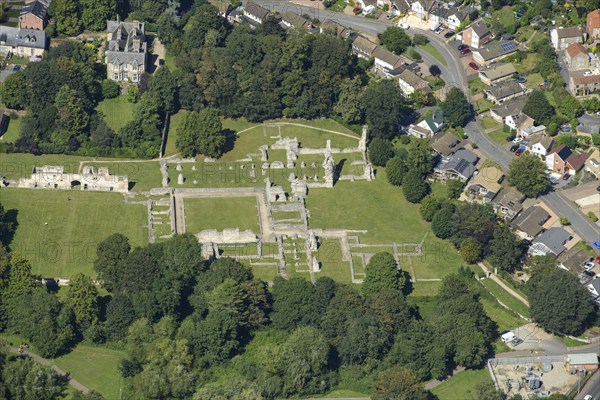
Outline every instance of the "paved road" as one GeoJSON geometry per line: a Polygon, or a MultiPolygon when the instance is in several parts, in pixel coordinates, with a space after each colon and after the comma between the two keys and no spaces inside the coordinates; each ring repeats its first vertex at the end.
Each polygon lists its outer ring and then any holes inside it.
{"type": "Polygon", "coordinates": [[[600,399],[600,370],[598,370],[590,379],[577,395],[575,396],[575,400],[583,400],[584,396],[589,394],[592,395],[594,400],[600,399]]]}

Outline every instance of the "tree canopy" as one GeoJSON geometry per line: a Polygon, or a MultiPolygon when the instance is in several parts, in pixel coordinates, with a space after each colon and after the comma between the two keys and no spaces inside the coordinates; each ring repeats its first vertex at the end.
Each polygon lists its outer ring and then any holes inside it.
{"type": "Polygon", "coordinates": [[[524,194],[529,197],[536,197],[546,191],[551,184],[546,172],[546,164],[534,155],[524,154],[512,161],[507,178],[509,184],[524,194]]]}

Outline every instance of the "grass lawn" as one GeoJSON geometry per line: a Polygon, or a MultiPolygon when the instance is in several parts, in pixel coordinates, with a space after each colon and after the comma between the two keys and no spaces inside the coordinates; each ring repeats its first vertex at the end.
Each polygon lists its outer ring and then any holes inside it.
{"type": "Polygon", "coordinates": [[[482,123],[484,129],[489,129],[493,128],[500,127],[503,125],[492,118],[488,116],[487,116],[483,118],[482,123]]]}
{"type": "Polygon", "coordinates": [[[146,207],[142,205],[126,205],[121,194],[111,193],[72,191],[56,191],[25,189],[9,189],[1,189],[0,196],[5,210],[18,209],[17,219],[18,225],[15,236],[10,245],[13,250],[21,252],[31,263],[33,273],[48,277],[68,278],[79,271],[94,277],[93,264],[97,244],[113,233],[121,233],[129,238],[132,247],[148,244],[148,239],[146,207]]]}
{"type": "Polygon", "coordinates": [[[500,305],[497,301],[482,297],[480,300],[487,315],[491,319],[498,325],[498,332],[515,328],[523,325],[528,322],[500,305]]]}
{"type": "Polygon", "coordinates": [[[178,69],[178,68],[175,63],[175,58],[167,49],[165,56],[165,66],[167,66],[171,72],[173,72],[178,69]]]}
{"type": "Polygon", "coordinates": [[[440,400],[478,400],[478,394],[476,390],[477,385],[482,382],[486,382],[493,383],[487,369],[485,368],[478,370],[466,370],[451,377],[431,391],[440,400]]]}
{"type": "Polygon", "coordinates": [[[98,391],[107,399],[119,399],[120,393],[120,389],[125,387],[125,380],[120,375],[118,368],[120,361],[125,355],[123,351],[109,349],[105,347],[80,344],[68,354],[50,361],[55,365],[71,375],[71,377],[91,389],[98,391]]]}
{"type": "Polygon", "coordinates": [[[8,143],[13,143],[19,138],[22,121],[22,117],[18,117],[14,118],[10,116],[8,124],[6,131],[0,139],[1,142],[8,143]]]}
{"type": "Polygon", "coordinates": [[[522,302],[510,294],[502,288],[499,284],[494,281],[490,279],[485,279],[480,281],[484,286],[490,293],[504,304],[509,307],[514,311],[522,315],[527,318],[530,318],[530,312],[528,307],[522,302]]]}
{"type": "Polygon", "coordinates": [[[217,229],[219,232],[226,228],[234,228],[239,227],[241,231],[249,229],[257,234],[260,232],[258,221],[256,197],[240,197],[238,198],[208,198],[204,199],[196,198],[188,198],[184,199],[186,226],[186,231],[195,234],[205,229],[217,229]]]}
{"type": "Polygon", "coordinates": [[[96,109],[99,113],[103,115],[104,119],[108,126],[116,132],[123,126],[132,119],[135,104],[127,101],[126,96],[119,96],[112,99],[105,99],[99,103],[96,109]]]}
{"type": "Polygon", "coordinates": [[[478,78],[474,78],[468,81],[468,87],[469,85],[471,95],[475,95],[475,94],[483,92],[483,91],[487,86],[478,78]]]}
{"type": "Polygon", "coordinates": [[[489,133],[490,138],[496,142],[497,143],[502,145],[507,143],[507,139],[511,136],[510,132],[504,132],[503,128],[502,127],[489,133]]]}
{"type": "Polygon", "coordinates": [[[495,104],[486,99],[482,98],[483,99],[476,100],[475,103],[475,107],[477,112],[480,113],[487,111],[496,106],[495,104]]]}
{"type": "Polygon", "coordinates": [[[447,62],[444,58],[439,52],[431,43],[427,43],[426,45],[420,46],[423,49],[433,56],[435,59],[439,61],[442,65],[447,66],[447,62]]]}
{"type": "Polygon", "coordinates": [[[171,156],[177,154],[178,152],[176,145],[177,130],[184,116],[189,111],[182,110],[175,114],[170,117],[170,121],[168,133],[166,146],[165,147],[165,156],[171,156]]]}
{"type": "Polygon", "coordinates": [[[562,337],[561,338],[564,344],[568,347],[576,347],[586,345],[589,343],[582,342],[575,340],[572,339],[566,336],[562,337]]]}
{"type": "Polygon", "coordinates": [[[438,182],[433,182],[431,185],[431,192],[438,198],[443,199],[447,199],[448,197],[448,188],[446,184],[438,182]]]}
{"type": "Polygon", "coordinates": [[[535,73],[526,76],[527,80],[528,81],[523,84],[529,89],[534,89],[539,88],[540,83],[543,83],[544,79],[539,73],[535,73]]]}

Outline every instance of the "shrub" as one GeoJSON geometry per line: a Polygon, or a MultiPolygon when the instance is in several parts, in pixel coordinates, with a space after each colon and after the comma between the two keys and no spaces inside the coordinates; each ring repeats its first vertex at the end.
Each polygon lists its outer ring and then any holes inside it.
{"type": "Polygon", "coordinates": [[[416,49],[410,48],[407,53],[410,58],[416,61],[420,61],[422,59],[421,55],[415,50],[416,49]]]}
{"type": "Polygon", "coordinates": [[[560,221],[561,225],[565,226],[570,224],[569,219],[568,221],[567,217],[562,216],[561,218],[560,216],[560,221]]]}
{"type": "Polygon", "coordinates": [[[116,98],[120,93],[120,86],[115,82],[111,80],[106,79],[101,82],[101,86],[102,94],[103,98],[106,99],[116,98]]]}
{"type": "Polygon", "coordinates": [[[429,43],[429,39],[425,36],[421,34],[415,34],[413,37],[413,43],[416,45],[425,45],[429,43]]]}
{"type": "Polygon", "coordinates": [[[386,139],[375,137],[371,142],[368,148],[369,157],[372,163],[377,166],[385,166],[387,162],[394,154],[392,146],[390,141],[386,139]]]}
{"type": "Polygon", "coordinates": [[[591,211],[588,213],[588,217],[594,222],[597,222],[598,221],[598,217],[591,211]]]}

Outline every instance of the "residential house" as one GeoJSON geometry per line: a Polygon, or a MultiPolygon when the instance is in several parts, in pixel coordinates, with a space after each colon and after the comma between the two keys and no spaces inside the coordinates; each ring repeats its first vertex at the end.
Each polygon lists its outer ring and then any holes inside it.
{"type": "Polygon", "coordinates": [[[582,168],[589,154],[584,153],[577,155],[570,150],[565,144],[559,146],[552,149],[550,153],[546,157],[546,165],[548,169],[561,174],[567,174],[574,175],[578,170],[582,168]]]}
{"type": "Polygon", "coordinates": [[[541,233],[544,229],[543,225],[551,218],[550,214],[543,208],[538,206],[533,206],[526,209],[515,218],[513,225],[515,228],[515,233],[523,240],[531,241],[541,233]]]}
{"type": "Polygon", "coordinates": [[[509,187],[508,189],[503,190],[499,196],[492,203],[494,211],[504,219],[510,221],[516,217],[520,213],[523,208],[522,204],[526,196],[513,187],[509,187]]]}
{"type": "MultiPolygon", "coordinates": [[[[524,138],[527,138],[531,136],[538,135],[544,135],[546,132],[546,125],[537,125],[525,126],[522,123],[517,130],[517,136],[524,138]]],[[[534,121],[534,120],[527,116],[528,120],[527,122],[534,121]]]]}
{"type": "Polygon", "coordinates": [[[242,23],[243,11],[241,7],[239,7],[232,10],[228,13],[226,18],[229,23],[233,25],[242,23]]]}
{"type": "Polygon", "coordinates": [[[567,66],[570,71],[575,71],[589,69],[591,65],[590,58],[586,49],[579,43],[573,43],[566,48],[565,55],[565,62],[567,66]]]}
{"type": "Polygon", "coordinates": [[[469,150],[462,148],[449,157],[442,157],[438,163],[434,168],[433,175],[434,179],[442,181],[446,181],[452,179],[460,180],[462,182],[467,182],[473,175],[476,169],[475,166],[479,158],[476,154],[469,150]]]}
{"type": "Polygon", "coordinates": [[[377,46],[373,53],[374,63],[375,68],[386,78],[392,78],[398,76],[401,72],[404,66],[409,65],[406,59],[391,52],[380,46],[377,46]]]}
{"type": "Polygon", "coordinates": [[[433,142],[431,146],[433,151],[437,154],[441,156],[448,156],[452,154],[456,149],[459,143],[456,137],[452,134],[448,132],[437,133],[433,138],[433,142]]]}
{"type": "Polygon", "coordinates": [[[466,191],[469,200],[485,204],[490,203],[501,189],[500,181],[502,180],[503,174],[501,170],[494,166],[488,166],[481,169],[472,179],[467,186],[466,191]]]}
{"type": "Polygon", "coordinates": [[[502,64],[494,64],[487,68],[479,70],[479,77],[481,81],[490,86],[500,82],[508,79],[515,75],[517,72],[513,64],[511,63],[504,63],[502,64]]]}
{"type": "Polygon", "coordinates": [[[592,297],[596,297],[600,296],[600,277],[595,277],[595,279],[592,279],[588,285],[587,286],[588,289],[592,295],[592,297]]]}
{"type": "Polygon", "coordinates": [[[436,15],[442,7],[441,3],[436,0],[416,0],[411,2],[410,6],[415,15],[423,20],[429,20],[430,16],[436,15]]]}
{"type": "Polygon", "coordinates": [[[578,97],[587,96],[593,92],[600,91],[600,74],[595,75],[581,76],[570,76],[569,83],[569,90],[574,96],[578,97]]]}
{"type": "Polygon", "coordinates": [[[591,259],[590,255],[586,250],[573,248],[561,254],[559,258],[559,262],[558,267],[559,267],[565,270],[570,271],[578,275],[582,274],[585,270],[584,269],[584,264],[591,259]]]}
{"type": "Polygon", "coordinates": [[[139,82],[143,73],[146,71],[147,47],[145,40],[144,27],[144,23],[136,21],[130,22],[117,21],[107,21],[107,45],[105,55],[107,67],[107,78],[119,82],[139,82]]]}
{"type": "Polygon", "coordinates": [[[552,227],[533,240],[532,244],[527,252],[533,256],[542,256],[551,254],[557,257],[566,250],[565,245],[572,237],[572,235],[562,227],[552,227]]]}
{"type": "Polygon", "coordinates": [[[287,28],[304,29],[309,29],[313,28],[312,22],[297,14],[293,12],[289,11],[285,11],[282,17],[282,22],[287,28]]]}
{"type": "Polygon", "coordinates": [[[247,18],[252,22],[259,24],[261,24],[267,20],[272,14],[269,10],[264,8],[256,3],[249,3],[244,6],[243,15],[247,18]]]}
{"type": "Polygon", "coordinates": [[[515,114],[508,115],[505,119],[505,124],[511,129],[517,131],[527,128],[534,125],[534,120],[525,114],[518,110],[515,114]]]}
{"type": "Polygon", "coordinates": [[[522,84],[518,82],[514,81],[503,81],[494,86],[492,86],[484,90],[485,96],[491,101],[496,104],[500,104],[505,101],[516,97],[521,96],[527,93],[527,88],[522,84]]]}
{"type": "MultiPolygon", "coordinates": [[[[519,97],[504,101],[501,105],[495,107],[490,110],[490,115],[495,121],[507,124],[506,118],[520,114],[522,109],[527,101],[528,96],[521,96],[519,97]]],[[[516,129],[518,126],[511,126],[511,129],[516,129]]]]}
{"type": "Polygon", "coordinates": [[[473,48],[481,48],[492,39],[492,35],[484,20],[481,17],[468,26],[462,33],[462,43],[467,45],[473,48]]]}
{"type": "Polygon", "coordinates": [[[543,161],[551,148],[554,141],[552,137],[545,134],[544,132],[540,134],[534,134],[529,136],[527,141],[526,148],[529,152],[540,157],[543,161]]]}
{"type": "Polygon", "coordinates": [[[354,54],[355,54],[360,58],[371,58],[376,50],[379,46],[365,38],[364,36],[358,35],[354,40],[352,44],[352,49],[354,54]]]}
{"type": "Polygon", "coordinates": [[[578,43],[582,42],[583,38],[583,34],[580,28],[576,27],[572,27],[568,28],[558,28],[550,30],[550,39],[553,47],[557,50],[563,50],[567,48],[570,44],[574,43],[578,43]]]}
{"type": "Polygon", "coordinates": [[[212,5],[217,9],[219,15],[223,18],[227,18],[229,14],[232,10],[232,6],[229,0],[209,0],[208,2],[212,5]]]}
{"type": "Polygon", "coordinates": [[[478,63],[486,66],[496,62],[504,58],[518,50],[518,45],[512,39],[507,41],[493,42],[478,50],[473,50],[473,60],[478,63]]]}
{"type": "Polygon", "coordinates": [[[405,67],[397,77],[399,85],[404,97],[408,97],[412,94],[417,90],[430,92],[431,89],[427,81],[423,79],[409,69],[405,67]]]}
{"type": "Polygon", "coordinates": [[[332,34],[343,39],[347,39],[352,35],[352,31],[348,28],[342,25],[337,22],[328,19],[321,24],[320,29],[320,33],[327,33],[332,34]]]}
{"type": "Polygon", "coordinates": [[[587,33],[591,39],[600,39],[600,9],[595,9],[597,10],[592,11],[587,15],[586,28],[587,33]]]}
{"type": "Polygon", "coordinates": [[[4,55],[11,54],[21,57],[41,57],[47,47],[47,41],[45,32],[43,30],[25,29],[0,25],[0,54],[4,55]]]}
{"type": "Polygon", "coordinates": [[[600,179],[600,152],[598,149],[594,149],[594,150],[590,156],[585,162],[586,171],[592,174],[597,178],[600,179]]]}
{"type": "Polygon", "coordinates": [[[464,9],[459,9],[456,7],[450,7],[446,13],[446,21],[447,25],[450,30],[455,30],[463,24],[468,18],[469,14],[468,10],[464,9]]]}
{"type": "Polygon", "coordinates": [[[408,130],[408,134],[422,139],[425,138],[433,138],[434,134],[435,134],[443,129],[445,125],[443,115],[440,109],[436,108],[432,110],[432,112],[416,125],[411,124],[408,130]]]}
{"type": "Polygon", "coordinates": [[[47,24],[47,17],[49,1],[36,0],[28,2],[20,9],[18,25],[20,29],[27,29],[44,30],[47,24]]]}

